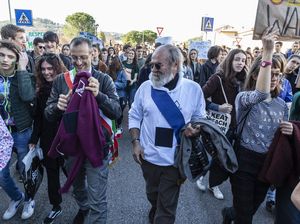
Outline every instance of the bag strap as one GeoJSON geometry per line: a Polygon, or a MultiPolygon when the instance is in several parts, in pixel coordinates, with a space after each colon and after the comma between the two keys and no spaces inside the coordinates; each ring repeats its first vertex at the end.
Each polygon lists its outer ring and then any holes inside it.
{"type": "Polygon", "coordinates": [[[64,78],[69,89],[70,90],[74,89],[73,88],[73,84],[70,77],[70,72],[69,71],[64,73],[64,78]]]}
{"type": "Polygon", "coordinates": [[[222,91],[224,98],[226,103],[228,104],[227,96],[226,96],[222,82],[222,80],[220,76],[218,74],[217,76],[219,79],[222,91]]]}
{"type": "Polygon", "coordinates": [[[160,90],[155,89],[151,86],[151,96],[154,102],[163,116],[167,121],[169,125],[173,128],[175,132],[175,136],[177,140],[177,143],[180,144],[180,132],[181,128],[185,125],[185,121],[183,116],[181,112],[177,106],[167,92],[160,90]]]}
{"type": "Polygon", "coordinates": [[[237,129],[242,122],[243,122],[242,126],[237,136],[240,137],[242,133],[244,126],[246,122],[246,118],[247,118],[252,108],[250,108],[239,122],[238,121],[237,127],[237,129]]]}

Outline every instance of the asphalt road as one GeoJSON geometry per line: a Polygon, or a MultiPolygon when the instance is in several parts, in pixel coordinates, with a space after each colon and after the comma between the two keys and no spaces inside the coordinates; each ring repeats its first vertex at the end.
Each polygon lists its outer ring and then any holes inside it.
{"type": "MultiPolygon", "coordinates": [[[[148,211],[150,207],[145,194],[145,186],[141,170],[134,161],[131,155],[131,144],[129,140],[127,125],[125,124],[123,136],[120,140],[119,157],[116,163],[111,166],[110,171],[108,185],[108,224],[148,224],[148,211]]],[[[219,186],[225,197],[225,200],[218,200],[214,198],[211,192],[207,191],[203,193],[198,190],[195,184],[186,181],[182,186],[177,211],[176,224],[218,224],[222,223],[221,209],[226,206],[230,206],[232,199],[230,188],[230,184],[226,182],[219,186]]],[[[31,219],[25,221],[21,220],[21,212],[22,208],[20,208],[15,217],[8,221],[3,221],[0,217],[0,224],[37,224],[42,222],[52,208],[48,201],[46,181],[46,176],[45,174],[43,182],[35,198],[36,204],[35,212],[31,219]]],[[[63,212],[54,223],[59,224],[67,224],[72,223],[72,219],[76,214],[78,209],[75,201],[72,197],[71,193],[63,194],[63,201],[62,206],[63,212]]],[[[263,203],[254,218],[253,224],[266,224],[273,223],[273,215],[266,211],[263,203]]],[[[7,195],[0,188],[0,214],[2,215],[7,207],[9,202],[7,195]]],[[[63,184],[66,178],[61,174],[61,180],[63,184]]],[[[11,173],[14,175],[15,171],[12,165],[11,173]]],[[[22,189],[22,184],[18,184],[22,189]]]]}

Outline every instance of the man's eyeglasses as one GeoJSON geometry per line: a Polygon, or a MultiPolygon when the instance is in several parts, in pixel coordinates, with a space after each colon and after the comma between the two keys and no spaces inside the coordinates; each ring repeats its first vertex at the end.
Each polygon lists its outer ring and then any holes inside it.
{"type": "Polygon", "coordinates": [[[161,63],[150,63],[151,68],[155,67],[157,69],[155,70],[160,70],[162,65],[161,63]]]}
{"type": "Polygon", "coordinates": [[[78,56],[74,55],[71,55],[71,57],[73,60],[74,61],[78,61],[79,60],[84,61],[88,60],[89,56],[87,55],[78,56]]]}
{"type": "Polygon", "coordinates": [[[45,51],[45,46],[38,46],[39,49],[44,49],[45,51]]]}

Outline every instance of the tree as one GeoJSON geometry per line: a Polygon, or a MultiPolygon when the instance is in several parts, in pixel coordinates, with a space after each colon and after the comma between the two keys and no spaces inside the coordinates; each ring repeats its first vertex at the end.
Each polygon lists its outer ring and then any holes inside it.
{"type": "Polygon", "coordinates": [[[104,44],[106,41],[106,36],[104,32],[102,31],[100,31],[100,34],[99,32],[97,37],[101,39],[103,42],[104,44]]]}
{"type": "Polygon", "coordinates": [[[96,33],[96,22],[94,18],[90,15],[86,13],[81,12],[77,12],[73,14],[66,17],[66,24],[64,27],[64,31],[67,36],[71,36],[73,37],[77,35],[78,35],[79,32],[88,32],[94,34],[96,33]]]}
{"type": "Polygon", "coordinates": [[[129,43],[132,45],[136,45],[144,43],[142,42],[147,42],[151,44],[154,43],[155,39],[157,38],[157,34],[154,32],[150,30],[146,30],[141,32],[139,31],[131,31],[122,36],[122,41],[125,43],[129,43]]]}

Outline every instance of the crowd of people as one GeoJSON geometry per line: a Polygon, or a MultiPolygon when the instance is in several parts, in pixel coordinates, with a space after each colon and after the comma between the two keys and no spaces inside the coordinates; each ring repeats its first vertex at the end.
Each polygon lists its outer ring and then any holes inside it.
{"type": "Polygon", "coordinates": [[[204,183],[205,172],[197,176],[196,185],[203,192],[208,188],[217,200],[225,198],[218,186],[229,177],[233,199],[232,204],[222,209],[223,223],[250,224],[259,206],[266,200],[265,208],[269,211],[275,210],[275,223],[300,223],[299,171],[297,146],[300,141],[300,94],[300,77],[299,73],[300,57],[299,42],[294,42],[292,48],[285,53],[281,53],[283,43],[277,40],[277,31],[267,28],[262,37],[262,48],[230,49],[224,46],[210,46],[206,61],[198,59],[198,49],[187,49],[172,45],[170,38],[157,38],[152,53],[140,45],[109,46],[103,48],[83,37],[76,37],[61,46],[58,35],[51,31],[45,32],[43,38],[38,37],[33,40],[34,51],[26,51],[26,34],[24,29],[9,23],[1,28],[0,59],[0,186],[11,200],[2,218],[9,221],[23,204],[21,219],[29,219],[34,214],[35,200],[26,190],[18,188],[16,181],[25,182],[23,159],[30,150],[41,147],[44,158],[42,163],[46,171],[48,196],[52,209],[42,223],[52,223],[61,213],[62,194],[73,188],[73,195],[79,208],[72,223],[107,223],[107,201],[106,197],[108,173],[108,166],[117,150],[114,143],[125,129],[123,111],[128,107],[128,121],[134,160],[140,165],[146,185],[146,194],[151,207],[148,214],[150,223],[166,224],[175,222],[180,189],[187,176],[181,167],[186,165],[179,157],[188,140],[199,138],[203,145],[208,133],[210,143],[216,144],[211,138],[215,132],[233,151],[232,161],[237,160],[238,168],[225,178],[220,177],[220,162],[222,155],[222,147],[218,146],[217,157],[213,156],[209,168],[209,184],[204,183]],[[215,129],[217,125],[209,121],[208,110],[230,115],[231,120],[224,132],[215,129]],[[16,180],[10,175],[10,162],[13,151],[17,156],[16,170],[20,177],[16,180]],[[68,178],[62,187],[60,181],[60,170],[68,178]]]}

